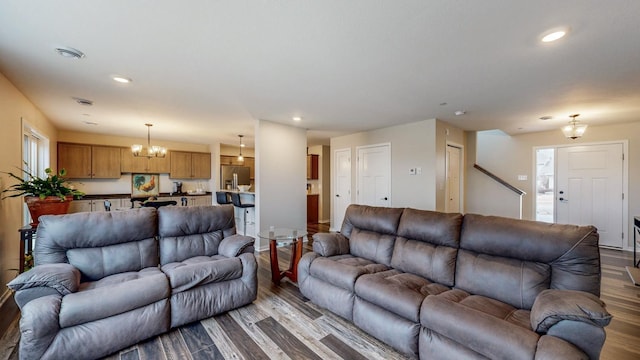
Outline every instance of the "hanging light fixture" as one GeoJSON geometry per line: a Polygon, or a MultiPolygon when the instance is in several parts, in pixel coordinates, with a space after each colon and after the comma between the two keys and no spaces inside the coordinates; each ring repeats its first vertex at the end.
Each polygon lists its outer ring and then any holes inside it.
{"type": "Polygon", "coordinates": [[[242,147],[244,147],[243,143],[242,142],[243,135],[238,135],[238,136],[240,140],[240,147],[239,154],[237,158],[237,159],[239,162],[243,162],[244,160],[242,153],[242,147]]]}
{"type": "Polygon", "coordinates": [[[573,119],[567,125],[561,128],[561,129],[566,138],[575,139],[581,137],[585,133],[587,126],[586,124],[578,124],[579,122],[575,119],[581,114],[574,114],[569,116],[573,119]]]}
{"type": "Polygon", "coordinates": [[[143,157],[152,158],[154,157],[163,158],[167,155],[167,150],[165,147],[157,146],[151,146],[150,141],[150,129],[153,124],[147,123],[144,125],[147,126],[148,131],[147,142],[147,146],[146,151],[143,151],[143,145],[135,144],[131,146],[132,153],[136,157],[143,157]]]}

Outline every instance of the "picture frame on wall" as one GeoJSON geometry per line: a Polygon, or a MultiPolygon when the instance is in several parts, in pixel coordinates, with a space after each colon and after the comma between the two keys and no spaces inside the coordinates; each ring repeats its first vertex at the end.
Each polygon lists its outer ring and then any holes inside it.
{"type": "Polygon", "coordinates": [[[144,197],[159,196],[159,174],[132,174],[132,178],[131,183],[132,187],[131,196],[134,197],[144,197]]]}

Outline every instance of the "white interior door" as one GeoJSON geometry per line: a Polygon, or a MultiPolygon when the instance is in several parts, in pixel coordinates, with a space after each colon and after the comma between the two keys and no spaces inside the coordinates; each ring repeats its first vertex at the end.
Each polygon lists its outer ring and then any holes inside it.
{"type": "Polygon", "coordinates": [[[365,205],[389,207],[391,203],[390,170],[391,169],[390,144],[377,145],[357,148],[358,158],[358,166],[357,203],[365,205]]]}
{"type": "Polygon", "coordinates": [[[600,245],[622,248],[624,230],[623,225],[623,144],[604,144],[602,145],[590,145],[558,148],[557,159],[556,216],[556,222],[580,225],[592,225],[596,226],[600,235],[600,245]]]}
{"type": "Polygon", "coordinates": [[[342,225],[346,209],[351,202],[351,148],[347,149],[342,149],[334,151],[333,161],[334,167],[334,185],[333,220],[331,224],[332,231],[339,231],[342,225]]]}
{"type": "Polygon", "coordinates": [[[460,176],[461,154],[461,148],[447,144],[446,159],[446,192],[445,212],[454,213],[459,213],[461,208],[460,203],[461,203],[460,190],[460,176]]]}

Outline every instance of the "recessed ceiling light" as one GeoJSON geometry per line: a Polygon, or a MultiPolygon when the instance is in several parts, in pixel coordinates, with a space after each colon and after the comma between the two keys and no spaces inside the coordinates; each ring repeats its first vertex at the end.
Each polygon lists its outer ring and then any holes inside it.
{"type": "Polygon", "coordinates": [[[467,112],[462,110],[458,110],[453,113],[457,116],[465,115],[466,113],[467,112]]]}
{"type": "Polygon", "coordinates": [[[87,106],[91,106],[93,105],[93,101],[86,99],[75,97],[72,98],[78,103],[78,104],[87,106]]]}
{"type": "Polygon", "coordinates": [[[59,48],[55,48],[55,50],[59,55],[67,58],[71,58],[80,59],[85,57],[85,55],[82,51],[69,47],[57,47],[59,48]]]}
{"type": "Polygon", "coordinates": [[[542,120],[548,120],[552,119],[552,116],[543,116],[538,119],[542,120]]]}
{"type": "Polygon", "coordinates": [[[555,41],[560,39],[564,37],[568,32],[568,28],[557,28],[549,31],[542,36],[541,41],[546,43],[555,41]]]}
{"type": "Polygon", "coordinates": [[[301,121],[302,119],[302,117],[300,116],[294,116],[292,119],[295,121],[301,121]]]}
{"type": "Polygon", "coordinates": [[[128,83],[132,82],[132,79],[117,75],[113,75],[115,76],[112,76],[112,79],[117,82],[122,83],[128,83]]]}

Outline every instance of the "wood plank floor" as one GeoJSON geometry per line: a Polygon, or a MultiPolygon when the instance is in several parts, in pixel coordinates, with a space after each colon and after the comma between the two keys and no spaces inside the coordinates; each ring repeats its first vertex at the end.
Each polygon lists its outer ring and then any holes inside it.
{"type": "MultiPolygon", "coordinates": [[[[107,358],[109,360],[186,359],[406,359],[402,355],[358,329],[349,322],[312,304],[300,294],[296,285],[285,280],[278,286],[271,284],[268,252],[262,252],[258,257],[259,268],[258,272],[259,286],[258,299],[251,305],[185,326],[125,349],[107,358]]],[[[602,298],[607,304],[607,308],[615,316],[612,322],[606,329],[607,337],[601,358],[615,360],[640,359],[640,287],[632,285],[623,266],[632,264],[631,253],[605,249],[601,252],[602,262],[602,298]]],[[[19,338],[16,319],[9,330],[0,341],[0,360],[17,358],[17,342],[19,338]]],[[[310,234],[329,231],[327,225],[319,224],[308,228],[310,234]]],[[[289,253],[285,248],[280,250],[281,267],[288,265],[289,253]]],[[[305,252],[310,250],[310,244],[305,244],[305,252]]]]}

